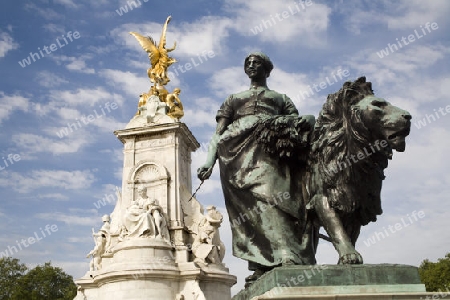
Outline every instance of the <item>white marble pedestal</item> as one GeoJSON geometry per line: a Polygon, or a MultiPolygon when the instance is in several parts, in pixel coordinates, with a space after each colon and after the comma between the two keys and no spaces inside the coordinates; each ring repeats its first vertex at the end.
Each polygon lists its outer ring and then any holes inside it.
{"type": "Polygon", "coordinates": [[[83,289],[78,292],[88,300],[134,299],[159,300],[177,299],[177,295],[183,295],[185,300],[214,299],[231,300],[230,287],[236,282],[236,278],[228,273],[228,269],[212,266],[201,269],[192,262],[176,263],[175,253],[171,246],[162,241],[141,238],[121,243],[110,255],[105,255],[103,259],[103,266],[101,270],[92,272],[87,272],[85,276],[75,282],[83,289]]]}

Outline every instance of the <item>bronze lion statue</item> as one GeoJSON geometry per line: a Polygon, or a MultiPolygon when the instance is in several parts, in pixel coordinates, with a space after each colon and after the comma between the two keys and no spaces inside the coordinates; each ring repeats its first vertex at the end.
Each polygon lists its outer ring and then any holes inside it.
{"type": "Polygon", "coordinates": [[[362,226],[374,221],[382,212],[380,195],[384,174],[394,150],[402,153],[405,149],[405,138],[410,133],[411,115],[407,112],[374,95],[371,84],[363,76],[353,82],[346,82],[338,92],[329,95],[317,119],[312,116],[275,116],[258,126],[254,132],[266,152],[278,156],[281,164],[295,165],[293,178],[295,178],[293,185],[299,187],[294,194],[299,203],[299,216],[300,230],[303,234],[302,239],[305,260],[314,262],[319,236],[331,242],[339,253],[339,264],[360,264],[364,262],[361,256],[354,248],[362,226]],[[320,227],[324,228],[329,237],[319,234],[320,227]]]}
{"type": "Polygon", "coordinates": [[[410,133],[411,115],[407,112],[374,95],[371,84],[364,76],[353,82],[346,82],[338,92],[328,96],[311,133],[310,147],[305,175],[303,177],[304,196],[309,225],[305,234],[316,250],[319,237],[319,228],[323,227],[328,235],[327,239],[332,242],[339,255],[339,264],[363,264],[363,258],[354,248],[362,226],[375,221],[382,212],[380,195],[385,169],[388,165],[388,160],[392,158],[393,150],[400,152],[405,151],[405,138],[410,133]]]}

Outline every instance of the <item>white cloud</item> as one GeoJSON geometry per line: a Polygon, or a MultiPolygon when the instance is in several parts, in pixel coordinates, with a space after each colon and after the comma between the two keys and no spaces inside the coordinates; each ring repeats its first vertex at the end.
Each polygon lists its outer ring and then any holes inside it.
{"type": "Polygon", "coordinates": [[[222,98],[222,102],[231,94],[243,91],[249,89],[250,82],[248,77],[245,73],[243,67],[243,61],[242,63],[242,67],[231,67],[217,71],[212,75],[208,83],[210,87],[216,95],[222,98]]]}
{"type": "Polygon", "coordinates": [[[32,170],[25,175],[15,172],[0,172],[0,186],[7,187],[11,187],[19,193],[28,193],[28,192],[46,187],[59,188],[67,190],[88,189],[95,180],[95,176],[88,170],[81,171],[77,170],[73,171],[57,170],[32,170]]]}
{"type": "Polygon", "coordinates": [[[58,116],[65,120],[75,120],[81,117],[81,113],[78,109],[66,107],[61,107],[55,112],[59,115],[58,116]]]}
{"type": "Polygon", "coordinates": [[[183,121],[191,127],[197,127],[208,126],[215,127],[216,123],[215,116],[219,107],[221,103],[217,102],[210,98],[198,98],[194,100],[196,104],[189,106],[194,108],[192,109],[185,109],[184,111],[185,115],[183,121]]]}
{"type": "Polygon", "coordinates": [[[411,44],[406,48],[400,49],[386,57],[382,58],[378,57],[374,49],[364,49],[357,53],[353,54],[351,58],[342,63],[349,66],[351,75],[349,80],[353,80],[362,75],[366,76],[368,81],[371,81],[374,91],[376,95],[384,98],[388,101],[409,111],[413,116],[413,124],[416,118],[420,118],[426,113],[432,113],[434,108],[445,107],[448,103],[447,96],[450,91],[448,76],[443,73],[437,74],[431,71],[440,64],[444,62],[450,52],[450,48],[439,45],[418,45],[411,44]],[[423,76],[430,71],[430,75],[423,76]]]}
{"type": "Polygon", "coordinates": [[[58,65],[65,64],[65,66],[68,70],[73,71],[89,74],[93,74],[95,73],[95,69],[89,68],[86,67],[86,60],[90,59],[91,58],[87,56],[75,57],[71,57],[63,55],[57,56],[54,55],[50,57],[54,60],[55,60],[58,65]]]}
{"type": "Polygon", "coordinates": [[[125,127],[127,123],[122,123],[112,118],[104,117],[102,117],[97,119],[91,124],[97,127],[103,132],[110,133],[116,130],[120,129],[125,128],[125,127]]]}
{"type": "Polygon", "coordinates": [[[70,199],[67,196],[60,193],[50,193],[46,194],[39,194],[36,196],[40,199],[55,199],[57,201],[64,201],[70,199]]]}
{"type": "Polygon", "coordinates": [[[36,153],[51,153],[54,155],[58,155],[70,153],[74,153],[78,152],[81,148],[89,143],[90,138],[83,135],[75,135],[71,132],[71,138],[61,139],[55,140],[57,137],[57,133],[59,129],[55,129],[55,132],[53,132],[55,139],[48,138],[40,135],[25,133],[14,134],[11,138],[12,141],[25,156],[30,156],[36,153]]]}
{"type": "Polygon", "coordinates": [[[123,178],[123,168],[121,167],[119,168],[117,168],[115,169],[113,174],[115,179],[120,180],[124,179],[123,178]]]}
{"type": "Polygon", "coordinates": [[[3,121],[7,120],[14,111],[19,110],[26,112],[29,108],[29,99],[25,97],[18,95],[13,95],[11,96],[7,95],[2,91],[0,91],[0,125],[3,121]]]}
{"type": "Polygon", "coordinates": [[[63,15],[58,13],[54,10],[50,8],[43,8],[39,7],[34,3],[28,3],[23,7],[27,10],[35,12],[42,17],[47,20],[58,20],[65,19],[63,15]]]}
{"type": "Polygon", "coordinates": [[[113,51],[113,47],[109,45],[108,46],[96,45],[91,45],[87,47],[87,49],[95,53],[95,54],[104,55],[113,51]]]}
{"type": "MultiPolygon", "coordinates": [[[[84,275],[85,275],[89,268],[90,261],[88,259],[77,261],[65,260],[67,261],[59,260],[52,260],[52,265],[62,268],[66,273],[72,275],[75,281],[84,275]]],[[[77,244],[80,244],[85,245],[89,243],[83,239],[84,240],[77,244]]],[[[94,243],[94,242],[90,236],[89,238],[92,244],[94,243]]],[[[85,258],[84,257],[87,253],[81,257],[85,258]]],[[[91,250],[87,248],[86,248],[85,250],[91,250]]],[[[61,258],[64,259],[68,259],[66,258],[61,258]]],[[[75,249],[78,250],[80,249],[75,249]]]]}
{"type": "MultiPolygon", "coordinates": [[[[446,57],[450,52],[450,47],[446,47],[439,45],[423,45],[411,43],[403,48],[401,48],[388,56],[381,58],[373,52],[368,59],[367,62],[378,64],[380,67],[388,69],[392,72],[402,73],[402,75],[408,76],[415,76],[415,71],[419,69],[430,67],[446,57]]],[[[387,41],[393,44],[395,41],[387,41]]]]}
{"type": "MultiPolygon", "coordinates": [[[[168,26],[166,47],[171,48],[176,40],[177,47],[173,55],[177,57],[191,58],[201,54],[205,51],[212,51],[217,55],[223,54],[223,41],[228,35],[228,31],[232,24],[232,20],[222,17],[212,16],[203,17],[191,23],[178,23],[171,21],[168,26]]],[[[117,37],[120,44],[124,44],[128,47],[133,49],[140,53],[144,51],[134,37],[129,34],[130,31],[135,31],[145,36],[151,36],[159,43],[162,28],[162,24],[152,22],[141,24],[125,24],[111,31],[111,35],[117,37]]]]}
{"type": "Polygon", "coordinates": [[[92,242],[92,237],[88,236],[84,237],[68,237],[67,240],[70,243],[85,243],[92,242]]]}
{"type": "Polygon", "coordinates": [[[387,6],[386,12],[387,12],[385,19],[390,29],[418,29],[418,25],[422,25],[428,22],[435,22],[442,18],[447,18],[450,7],[450,2],[443,0],[425,2],[420,0],[402,0],[398,2],[384,1],[387,6]]]}
{"type": "Polygon", "coordinates": [[[141,74],[145,76],[139,76],[134,73],[121,71],[119,70],[106,69],[99,71],[99,75],[107,80],[108,84],[114,86],[120,86],[122,91],[123,91],[129,95],[136,97],[136,104],[138,101],[139,95],[144,92],[148,92],[152,84],[147,76],[143,74],[141,74]]]}
{"type": "Polygon", "coordinates": [[[90,226],[90,227],[98,225],[100,218],[96,216],[91,213],[83,213],[83,216],[72,214],[74,213],[68,214],[60,212],[53,212],[51,213],[42,213],[36,214],[36,217],[45,220],[47,220],[63,222],[68,225],[75,226],[73,225],[80,226],[90,226]]]}
{"type": "Polygon", "coordinates": [[[186,57],[188,58],[195,57],[205,51],[212,51],[217,55],[223,54],[224,50],[224,41],[228,34],[229,29],[233,21],[227,18],[213,16],[201,17],[198,21],[191,23],[183,23],[174,29],[173,30],[173,38],[180,45],[177,49],[177,55],[186,57]]]}
{"type": "MultiPolygon", "coordinates": [[[[38,116],[42,117],[46,116],[50,117],[54,124],[60,124],[61,127],[45,127],[41,129],[53,138],[57,136],[61,138],[71,135],[71,142],[63,141],[55,141],[52,139],[35,135],[31,137],[31,141],[36,142],[39,140],[44,140],[54,147],[47,151],[54,151],[53,154],[74,152],[89,141],[94,141],[88,138],[91,136],[91,126],[95,126],[102,131],[112,131],[125,126],[125,123],[119,122],[112,117],[118,112],[123,103],[123,97],[110,91],[106,90],[102,87],[88,89],[66,90],[50,90],[47,98],[51,100],[46,104],[42,103],[32,103],[32,111],[38,116]]],[[[20,139],[21,135],[17,135],[16,139],[20,139]]],[[[41,147],[36,147],[39,149],[46,150],[41,147]]]]}
{"type": "Polygon", "coordinates": [[[54,110],[54,106],[52,105],[45,104],[41,103],[31,103],[31,110],[38,116],[42,117],[46,115],[50,112],[54,110]]]}
{"type": "Polygon", "coordinates": [[[37,81],[39,85],[49,88],[55,87],[68,82],[63,76],[44,70],[44,71],[39,72],[35,78],[35,81],[37,81]]]}
{"type": "Polygon", "coordinates": [[[84,60],[80,59],[75,59],[70,62],[70,63],[66,65],[66,68],[69,70],[79,71],[79,72],[91,74],[95,73],[95,70],[91,68],[86,68],[86,63],[84,60]]]}
{"type": "MultiPolygon", "coordinates": [[[[418,266],[423,260],[428,258],[434,260],[439,257],[443,256],[448,252],[448,248],[440,241],[450,239],[450,233],[438,229],[448,227],[448,218],[442,213],[429,206],[423,207],[413,207],[398,213],[386,210],[385,215],[381,216],[376,224],[370,224],[363,229],[357,249],[359,249],[365,260],[365,263],[395,263],[415,265],[418,266]],[[413,211],[423,211],[423,218],[413,217],[413,211]],[[401,224],[401,230],[391,230],[396,224],[401,224]],[[366,244],[371,237],[376,243],[368,246],[366,244]],[[380,258],[379,252],[384,253],[382,258],[380,258]]],[[[443,212],[448,210],[448,205],[439,209],[443,212]]]]}
{"type": "Polygon", "coordinates": [[[277,68],[275,68],[268,79],[268,87],[280,93],[285,94],[293,101],[299,111],[300,116],[307,111],[311,112],[311,108],[323,103],[323,100],[314,89],[314,93],[310,93],[309,85],[318,84],[322,81],[325,81],[325,76],[319,76],[319,79],[312,78],[306,74],[296,73],[289,73],[277,68]]]}
{"type": "Polygon", "coordinates": [[[326,33],[329,23],[329,17],[331,13],[331,9],[325,5],[311,1],[302,2],[298,1],[276,1],[244,0],[227,1],[225,8],[236,15],[233,21],[233,27],[236,31],[245,36],[256,36],[264,42],[277,44],[288,42],[291,44],[301,44],[308,47],[312,47],[321,46],[326,44],[326,33]]]}
{"type": "Polygon", "coordinates": [[[65,27],[59,24],[52,23],[48,23],[48,24],[43,25],[43,28],[48,31],[52,33],[62,34],[66,34],[65,27]]]}
{"type": "Polygon", "coordinates": [[[73,0],[54,0],[55,5],[56,4],[59,4],[65,6],[65,7],[75,9],[79,7],[79,5],[75,4],[73,0]]]}
{"type": "Polygon", "coordinates": [[[333,11],[337,14],[342,14],[342,22],[344,26],[351,32],[358,35],[370,26],[378,26],[385,22],[385,16],[386,12],[385,10],[379,11],[377,9],[377,3],[372,2],[368,1],[352,0],[340,0],[339,2],[335,2],[331,4],[333,7],[333,11]]]}
{"type": "MultiPolygon", "coordinates": [[[[450,117],[448,116],[443,119],[441,123],[434,122],[419,130],[413,125],[411,129],[411,134],[407,138],[407,147],[405,153],[396,153],[389,169],[387,174],[398,180],[403,184],[410,185],[422,190],[426,193],[435,194],[441,190],[441,185],[437,190],[436,186],[427,184],[432,179],[445,184],[448,179],[448,171],[450,164],[447,159],[448,147],[450,147],[450,132],[447,128],[450,123],[450,117]],[[407,180],[402,177],[403,174],[408,174],[407,180]]],[[[424,201],[433,201],[430,198],[424,201]]]]}
{"type": "Polygon", "coordinates": [[[369,31],[371,27],[387,24],[388,28],[393,30],[416,29],[420,30],[420,25],[424,25],[427,22],[436,22],[440,23],[440,20],[446,21],[450,5],[448,1],[443,0],[431,1],[411,0],[385,1],[379,2],[355,0],[351,1],[347,0],[345,1],[341,0],[340,2],[334,4],[334,9],[338,12],[342,14],[343,21],[348,30],[353,33],[358,34],[369,31]]]}
{"type": "Polygon", "coordinates": [[[0,31],[0,58],[6,56],[7,52],[12,51],[10,50],[18,49],[19,47],[18,43],[16,43],[12,37],[6,32],[4,32],[0,31]]]}
{"type": "MultiPolygon", "coordinates": [[[[326,44],[326,30],[328,26],[331,9],[325,5],[317,3],[313,3],[303,9],[301,5],[297,8],[298,3],[293,1],[290,5],[282,2],[266,1],[262,4],[259,0],[244,1],[240,0],[234,0],[225,5],[225,9],[231,13],[231,17],[215,16],[204,16],[191,23],[177,23],[175,19],[169,24],[167,34],[167,47],[172,47],[173,43],[177,41],[176,57],[194,58],[206,51],[212,51],[219,56],[230,51],[225,46],[225,41],[232,29],[244,36],[255,36],[252,30],[256,26],[264,26],[262,32],[256,35],[264,42],[276,43],[289,41],[311,47],[326,44]],[[271,21],[272,15],[281,14],[288,11],[289,16],[278,22],[271,21]],[[262,22],[266,19],[274,24],[266,29],[262,22]]],[[[111,31],[111,35],[117,37],[120,43],[132,48],[140,52],[144,51],[128,32],[136,31],[144,35],[148,35],[158,41],[161,34],[162,23],[149,22],[144,24],[125,24],[111,31]]]]}
{"type": "Polygon", "coordinates": [[[109,103],[116,102],[121,106],[123,99],[120,95],[114,94],[102,87],[98,87],[91,89],[77,89],[76,91],[64,90],[53,90],[49,92],[49,97],[52,101],[48,104],[54,109],[58,109],[63,106],[68,105],[73,107],[78,106],[86,107],[90,106],[91,107],[97,104],[102,103],[111,102],[109,103]]]}

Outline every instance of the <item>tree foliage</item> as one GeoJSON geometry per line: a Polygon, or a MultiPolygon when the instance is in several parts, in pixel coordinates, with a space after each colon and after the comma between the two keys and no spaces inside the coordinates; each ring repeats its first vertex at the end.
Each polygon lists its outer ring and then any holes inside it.
{"type": "Polygon", "coordinates": [[[10,257],[2,257],[0,260],[0,300],[5,300],[10,299],[10,295],[12,294],[14,288],[17,284],[17,282],[25,273],[27,269],[25,265],[20,263],[18,259],[10,257]]]}
{"type": "Polygon", "coordinates": [[[427,259],[424,260],[419,267],[419,273],[421,280],[425,285],[428,292],[441,292],[450,290],[450,253],[447,253],[444,258],[438,259],[438,262],[431,262],[427,259]]]}
{"type": "Polygon", "coordinates": [[[76,295],[76,287],[71,276],[67,274],[59,267],[53,267],[49,261],[43,265],[39,265],[34,268],[29,270],[24,264],[20,264],[18,259],[8,258],[0,258],[0,300],[72,300],[76,295]]]}

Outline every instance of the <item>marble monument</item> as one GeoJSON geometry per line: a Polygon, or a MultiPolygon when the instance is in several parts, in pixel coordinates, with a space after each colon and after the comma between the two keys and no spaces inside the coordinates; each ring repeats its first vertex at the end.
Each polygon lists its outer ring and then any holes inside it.
{"type": "Polygon", "coordinates": [[[112,213],[102,218],[104,224],[98,232],[92,231],[96,247],[87,255],[91,260],[90,270],[81,278],[75,281],[78,286],[78,293],[76,299],[95,300],[126,299],[140,299],[229,300],[231,296],[230,287],[236,283],[236,277],[232,275],[222,262],[226,250],[220,239],[219,232],[222,216],[213,206],[208,206],[206,215],[202,206],[192,195],[191,166],[191,153],[198,148],[199,144],[186,125],[179,121],[184,114],[180,96],[181,89],[176,88],[169,94],[165,86],[170,80],[167,75],[167,68],[176,61],[167,54],[173,49],[165,49],[165,38],[167,26],[171,18],[167,17],[159,44],[155,43],[151,37],[145,37],[135,32],[130,33],[137,39],[149,56],[151,65],[147,72],[152,85],[148,92],[140,94],[137,112],[125,128],[113,132],[123,144],[124,161],[123,168],[122,186],[117,192],[117,202],[112,213]]]}

